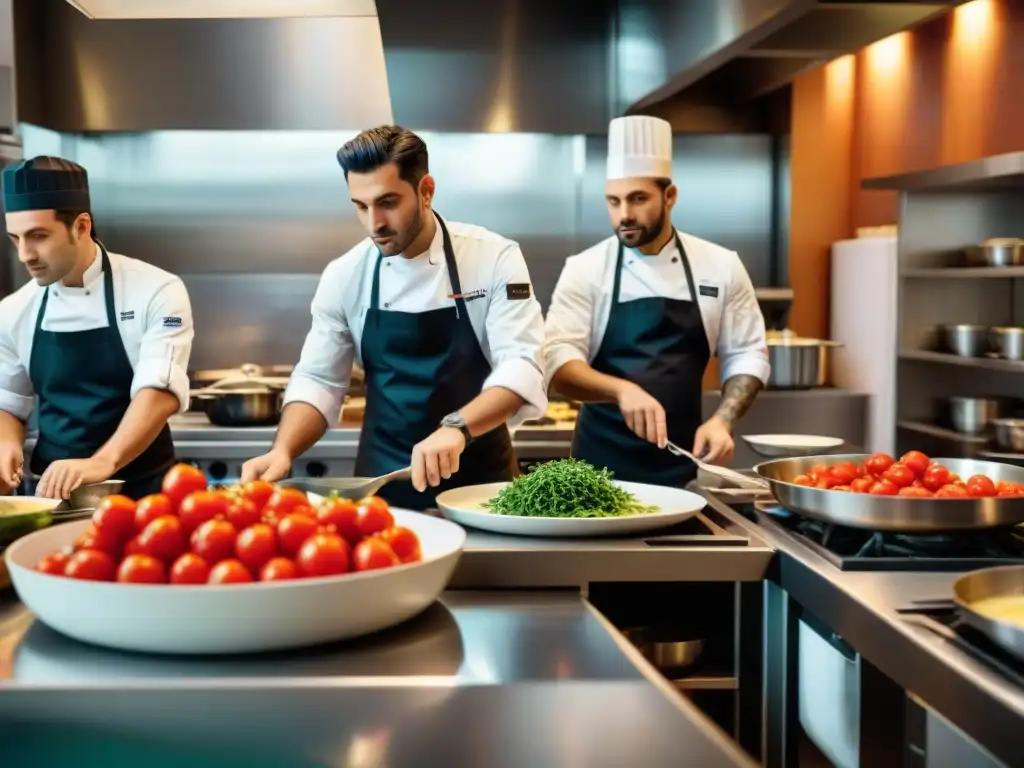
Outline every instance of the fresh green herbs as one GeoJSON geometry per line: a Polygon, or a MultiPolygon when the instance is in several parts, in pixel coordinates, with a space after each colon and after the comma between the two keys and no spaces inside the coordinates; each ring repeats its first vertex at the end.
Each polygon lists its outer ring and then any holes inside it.
{"type": "Polygon", "coordinates": [[[605,468],[598,470],[586,462],[573,459],[565,459],[540,464],[533,472],[516,478],[483,506],[496,514],[516,516],[593,518],[640,514],[655,511],[656,507],[645,507],[638,502],[634,495],[612,483],[612,474],[605,468]]]}

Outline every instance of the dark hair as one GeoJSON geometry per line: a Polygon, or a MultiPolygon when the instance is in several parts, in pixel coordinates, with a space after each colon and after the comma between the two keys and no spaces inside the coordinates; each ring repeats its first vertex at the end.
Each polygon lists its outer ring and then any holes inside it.
{"type": "Polygon", "coordinates": [[[367,173],[378,169],[392,162],[397,165],[400,178],[410,184],[413,188],[417,188],[421,179],[428,174],[428,153],[426,143],[414,132],[396,125],[384,125],[364,131],[343,145],[337,152],[337,159],[347,178],[350,172],[367,173]]]}
{"type": "Polygon", "coordinates": [[[69,231],[78,217],[84,213],[89,214],[92,225],[91,230],[91,236],[94,241],[99,240],[96,231],[95,223],[92,217],[91,211],[76,211],[58,210],[54,212],[58,221],[62,222],[69,231]]]}
{"type": "Polygon", "coordinates": [[[653,180],[663,193],[668,187],[672,185],[672,180],[669,178],[657,178],[653,180]]]}

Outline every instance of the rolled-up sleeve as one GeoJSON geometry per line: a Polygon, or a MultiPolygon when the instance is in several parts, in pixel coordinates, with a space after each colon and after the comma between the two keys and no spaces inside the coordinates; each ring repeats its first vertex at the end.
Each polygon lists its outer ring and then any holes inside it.
{"type": "Polygon", "coordinates": [[[545,323],[545,337],[543,351],[543,358],[546,377],[546,390],[550,387],[551,380],[560,368],[570,361],[578,360],[587,363],[589,359],[589,349],[595,310],[595,295],[592,278],[585,273],[585,265],[581,260],[569,257],[557,282],[545,323]]]}
{"type": "Polygon", "coordinates": [[[145,388],[166,390],[175,395],[179,403],[179,414],[188,410],[190,398],[188,367],[194,336],[193,316],[188,293],[183,281],[177,278],[162,286],[150,300],[146,310],[146,323],[140,345],[138,362],[135,368],[130,392],[132,397],[145,388]]]}
{"type": "Polygon", "coordinates": [[[526,402],[508,422],[508,426],[514,427],[529,419],[540,418],[547,410],[547,401],[541,356],[544,328],[543,313],[531,289],[529,298],[511,298],[508,285],[530,285],[529,271],[520,249],[516,244],[510,244],[499,254],[492,283],[486,320],[486,329],[492,372],[484,382],[483,388],[502,387],[515,393],[526,402]]]}
{"type": "MultiPolygon", "coordinates": [[[[25,422],[30,418],[34,405],[34,394],[28,372],[19,357],[12,328],[9,323],[4,322],[4,318],[0,315],[0,409],[25,422]]],[[[0,303],[0,314],[12,311],[11,307],[0,303]]]]}
{"type": "Polygon", "coordinates": [[[750,278],[737,255],[732,266],[727,299],[722,318],[717,350],[721,365],[721,379],[723,383],[733,376],[744,374],[756,377],[766,384],[770,373],[764,320],[750,278]]]}
{"type": "Polygon", "coordinates": [[[312,326],[305,340],[299,361],[292,374],[284,398],[285,405],[292,402],[304,402],[316,408],[330,426],[337,423],[350,383],[354,354],[353,338],[342,305],[343,276],[338,273],[339,262],[335,262],[324,271],[311,305],[312,326]]]}

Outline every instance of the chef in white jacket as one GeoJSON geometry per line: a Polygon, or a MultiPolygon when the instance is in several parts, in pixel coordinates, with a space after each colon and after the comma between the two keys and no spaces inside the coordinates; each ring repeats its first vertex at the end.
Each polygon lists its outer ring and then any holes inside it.
{"type": "Polygon", "coordinates": [[[91,213],[87,172],[78,164],[56,157],[36,157],[7,166],[1,174],[7,234],[32,280],[0,302],[0,493],[9,492],[23,477],[25,426],[38,399],[38,436],[31,458],[30,471],[41,476],[35,494],[64,499],[78,486],[116,477],[125,481],[123,492],[134,499],[159,490],[163,474],[176,461],[167,418],[189,406],[187,367],[194,332],[188,294],[180,278],[144,262],[107,251],[96,235],[91,213]]]}
{"type": "Polygon", "coordinates": [[[412,480],[390,483],[379,494],[395,505],[420,510],[433,506],[436,493],[451,487],[508,480],[518,473],[507,425],[543,415],[547,402],[541,366],[543,319],[519,245],[479,226],[445,221],[431,208],[436,183],[429,174],[427,146],[418,135],[397,126],[383,126],[363,132],[337,152],[357,215],[370,236],[326,267],[312,303],[312,326],[285,395],[285,406],[272,451],[245,463],[241,479],[277,480],[287,476],[294,459],[315,444],[338,418],[349,384],[354,359],[365,369],[366,406],[355,469],[356,476],[377,476],[411,465],[412,480]]]}
{"type": "Polygon", "coordinates": [[[572,449],[573,456],[612,470],[620,480],[682,487],[696,476],[696,466],[663,450],[669,439],[714,463],[727,463],[733,453],[732,427],[752,403],[769,374],[764,322],[749,276],[736,252],[674,229],[670,218],[678,193],[672,181],[672,131],[667,121],[648,116],[627,116],[610,122],[605,195],[614,235],[567,260],[555,290],[546,323],[545,366],[554,391],[584,403],[579,414],[572,449]],[[721,406],[709,420],[702,421],[702,379],[714,351],[720,357],[723,392],[721,406]]]}

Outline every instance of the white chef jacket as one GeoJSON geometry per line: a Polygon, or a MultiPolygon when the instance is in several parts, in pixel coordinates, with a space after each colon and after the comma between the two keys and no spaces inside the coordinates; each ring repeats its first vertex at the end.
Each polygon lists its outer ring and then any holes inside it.
{"type": "MultiPolygon", "coordinates": [[[[766,383],[770,372],[764,321],[751,281],[736,252],[679,231],[692,271],[709,348],[719,356],[722,382],[738,374],[752,375],[766,383]]],[[[546,320],[544,362],[548,382],[563,365],[574,359],[591,363],[599,350],[609,318],[618,245],[618,238],[613,236],[567,259],[555,290],[546,320]]],[[[619,302],[654,297],[693,301],[674,238],[657,255],[647,256],[634,249],[624,248],[619,302]]]]}
{"type": "MultiPolygon", "coordinates": [[[[169,390],[178,398],[181,413],[189,408],[189,384],[187,369],[193,337],[193,318],[187,290],[179,277],[139,260],[108,252],[113,278],[115,316],[119,318],[119,332],[134,374],[130,392],[132,398],[142,387],[169,390]]],[[[26,422],[30,416],[34,405],[34,392],[29,376],[29,366],[40,303],[46,289],[32,280],[0,302],[0,409],[26,422]]],[[[83,275],[83,287],[69,287],[57,282],[51,286],[42,327],[45,331],[70,332],[108,327],[101,253],[97,245],[95,259],[83,275]]]]}
{"type": "MultiPolygon", "coordinates": [[[[481,388],[503,387],[519,395],[526,402],[508,423],[512,428],[527,419],[538,418],[547,410],[547,397],[541,362],[544,327],[541,308],[531,289],[528,298],[509,298],[508,284],[530,284],[527,266],[518,244],[479,226],[446,221],[458,270],[463,295],[471,296],[464,305],[483,353],[493,369],[481,388]]],[[[369,237],[326,266],[311,305],[312,324],[284,397],[284,403],[302,401],[316,407],[330,424],[336,423],[347,391],[354,359],[362,365],[361,340],[366,314],[370,307],[373,275],[379,252],[369,237]]],[[[418,313],[455,306],[444,254],[440,225],[428,250],[415,258],[385,257],[380,267],[379,310],[418,313]]]]}

